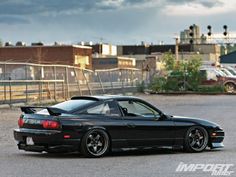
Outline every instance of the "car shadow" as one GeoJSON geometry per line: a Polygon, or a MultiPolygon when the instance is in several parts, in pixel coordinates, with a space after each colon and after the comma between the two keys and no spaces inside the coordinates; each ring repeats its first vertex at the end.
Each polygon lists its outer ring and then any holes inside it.
{"type": "MultiPolygon", "coordinates": [[[[195,153],[189,153],[182,151],[184,150],[179,150],[161,149],[150,149],[148,150],[134,150],[122,151],[118,151],[112,152],[108,154],[104,157],[103,158],[121,157],[128,156],[139,156],[162,155],[168,155],[187,154],[197,154],[195,153]]],[[[81,154],[77,152],[71,153],[42,153],[26,152],[22,152],[24,153],[19,153],[16,155],[21,156],[27,157],[44,158],[48,158],[65,159],[82,158],[86,158],[81,154]]],[[[222,151],[222,149],[216,149],[210,150],[212,149],[207,149],[204,151],[200,153],[212,153],[220,151],[222,151]]]]}

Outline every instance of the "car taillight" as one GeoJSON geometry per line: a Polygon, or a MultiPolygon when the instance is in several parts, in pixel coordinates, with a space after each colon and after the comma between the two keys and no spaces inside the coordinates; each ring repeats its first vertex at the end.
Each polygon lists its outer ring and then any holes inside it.
{"type": "Polygon", "coordinates": [[[59,122],[55,121],[46,120],[42,122],[43,128],[48,129],[58,129],[60,126],[59,122]]]}
{"type": "Polygon", "coordinates": [[[21,116],[18,120],[18,125],[20,128],[23,127],[24,123],[24,121],[22,117],[21,116]]]}

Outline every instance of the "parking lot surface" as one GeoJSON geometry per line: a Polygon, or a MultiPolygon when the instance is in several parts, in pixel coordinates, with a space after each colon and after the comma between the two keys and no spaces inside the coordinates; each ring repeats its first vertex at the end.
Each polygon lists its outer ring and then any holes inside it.
{"type": "Polygon", "coordinates": [[[172,96],[154,95],[141,95],[141,97],[150,102],[166,113],[174,115],[180,115],[203,118],[220,124],[224,129],[226,136],[224,141],[225,149],[207,150],[201,153],[186,153],[181,151],[163,150],[141,151],[117,152],[102,158],[92,159],[84,158],[77,154],[54,154],[25,152],[18,150],[13,137],[13,129],[17,127],[17,121],[21,111],[17,108],[9,109],[0,109],[0,177],[32,177],[30,176],[41,177],[105,177],[159,177],[157,176],[166,177],[189,177],[212,176],[210,172],[206,172],[199,170],[192,172],[176,172],[176,169],[181,162],[188,164],[235,164],[230,170],[235,172],[229,176],[236,176],[236,100],[236,96],[232,95],[207,96],[191,95],[172,96]]]}

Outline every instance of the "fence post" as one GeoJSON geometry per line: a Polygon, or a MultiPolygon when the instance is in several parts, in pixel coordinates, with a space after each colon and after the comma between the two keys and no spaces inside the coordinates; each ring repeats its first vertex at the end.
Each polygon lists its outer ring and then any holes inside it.
{"type": "Polygon", "coordinates": [[[109,77],[112,90],[113,88],[112,78],[111,75],[111,71],[109,71],[109,77]]]}
{"type": "Polygon", "coordinates": [[[11,77],[9,77],[9,92],[10,96],[9,94],[10,98],[9,103],[10,107],[12,107],[12,90],[11,77]]]}
{"type": "Polygon", "coordinates": [[[133,88],[134,84],[134,72],[135,71],[131,70],[131,85],[133,88]]]}
{"type": "Polygon", "coordinates": [[[57,95],[56,86],[57,86],[56,81],[57,77],[56,76],[56,66],[53,67],[54,79],[54,98],[55,102],[57,99],[57,95]]]}
{"type": "Polygon", "coordinates": [[[96,73],[99,80],[100,85],[102,89],[103,95],[105,92],[101,79],[101,78],[99,74],[100,73],[95,71],[95,73],[96,73]]]}
{"type": "Polygon", "coordinates": [[[124,80],[123,75],[122,69],[120,70],[121,71],[121,75],[122,87],[122,92],[123,90],[124,86],[124,82],[123,78],[124,80]]]}
{"type": "Polygon", "coordinates": [[[82,92],[80,86],[79,79],[75,68],[74,67],[74,71],[77,83],[80,95],[81,96],[82,96],[82,92]]]}
{"type": "MultiPolygon", "coordinates": [[[[7,98],[6,87],[6,83],[4,83],[4,102],[6,102],[7,98]]],[[[6,71],[7,73],[6,68],[6,63],[4,63],[4,80],[6,80],[6,71]]]]}
{"type": "Polygon", "coordinates": [[[82,72],[87,85],[90,95],[92,95],[92,92],[87,79],[85,75],[84,70],[82,68],[82,72]]]}
{"type": "Polygon", "coordinates": [[[70,96],[69,89],[68,76],[68,68],[66,65],[65,70],[65,75],[66,89],[66,98],[67,100],[70,96]]]}
{"type": "Polygon", "coordinates": [[[26,105],[28,102],[28,81],[27,83],[28,78],[27,65],[25,65],[25,77],[26,83],[25,87],[26,85],[25,89],[27,90],[25,90],[26,98],[26,105]]]}
{"type": "Polygon", "coordinates": [[[40,104],[41,102],[42,93],[41,86],[41,81],[39,81],[39,86],[38,84],[39,90],[39,100],[38,100],[40,104]]]}
{"type": "Polygon", "coordinates": [[[65,86],[64,81],[63,79],[62,86],[62,95],[64,99],[65,101],[66,99],[65,90],[65,86]]]}

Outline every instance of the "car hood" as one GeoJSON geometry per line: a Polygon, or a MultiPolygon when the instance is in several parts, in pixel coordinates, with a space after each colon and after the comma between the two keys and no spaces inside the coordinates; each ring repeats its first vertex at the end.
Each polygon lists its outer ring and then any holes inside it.
{"type": "Polygon", "coordinates": [[[202,118],[196,118],[190,117],[178,116],[172,115],[169,117],[173,118],[174,121],[179,122],[186,122],[198,124],[205,126],[217,127],[221,127],[219,125],[215,123],[202,118]]]}

